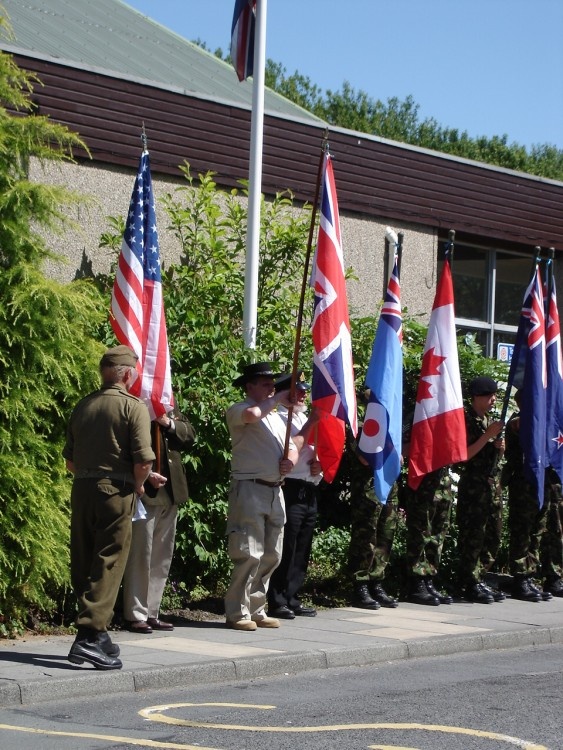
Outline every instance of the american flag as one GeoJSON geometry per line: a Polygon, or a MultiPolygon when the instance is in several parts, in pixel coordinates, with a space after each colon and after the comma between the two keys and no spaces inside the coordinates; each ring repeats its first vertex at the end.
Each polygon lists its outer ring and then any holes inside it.
{"type": "Polygon", "coordinates": [[[233,65],[239,80],[242,81],[253,75],[255,29],[256,17],[256,0],[236,0],[233,17],[231,32],[231,47],[230,52],[233,65]]]}
{"type": "Polygon", "coordinates": [[[401,465],[403,368],[402,345],[402,318],[398,264],[398,258],[396,253],[394,267],[390,277],[384,302],[378,324],[366,377],[366,385],[369,390],[369,398],[358,444],[359,449],[374,471],[374,491],[381,503],[386,503],[392,486],[399,476],[401,465]]]}
{"type": "Polygon", "coordinates": [[[314,349],[312,387],[312,402],[322,414],[318,429],[317,449],[325,480],[329,482],[334,478],[344,449],[344,426],[347,422],[353,434],[357,435],[357,416],[350,329],[337,197],[331,157],[327,152],[324,163],[320,223],[311,279],[311,284],[314,288],[315,302],[312,335],[314,349]]]}
{"type": "Polygon", "coordinates": [[[169,352],[162,294],[161,267],[155,209],[148,150],[142,153],[138,172],[133,190],[112,293],[110,321],[118,341],[130,347],[139,357],[137,368],[139,376],[129,391],[145,401],[153,420],[170,411],[173,406],[169,352]]]}

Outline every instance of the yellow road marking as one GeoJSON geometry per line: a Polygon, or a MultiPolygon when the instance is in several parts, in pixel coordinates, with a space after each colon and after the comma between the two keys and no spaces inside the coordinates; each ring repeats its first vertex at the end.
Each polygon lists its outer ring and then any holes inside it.
{"type": "MultiPolygon", "coordinates": [[[[232,725],[192,721],[167,716],[162,712],[177,708],[196,707],[209,707],[240,708],[262,710],[273,710],[275,706],[267,705],[209,702],[207,703],[179,703],[148,707],[139,711],[139,715],[151,721],[172,725],[208,729],[279,733],[313,733],[357,730],[415,730],[474,736],[504,742],[522,750],[549,750],[544,746],[503,734],[480,730],[441,725],[427,725],[415,723],[389,723],[385,722],[373,723],[329,725],[295,727],[232,725]]],[[[157,748],[164,750],[219,750],[205,746],[174,743],[93,733],[47,730],[4,724],[0,724],[0,730],[23,732],[32,734],[102,740],[107,742],[126,743],[140,747],[157,748]]],[[[415,750],[417,749],[388,745],[371,745],[369,750],[415,750]]]]}
{"type": "Polygon", "coordinates": [[[163,742],[145,739],[139,740],[128,737],[124,737],[90,733],[82,733],[47,730],[0,724],[0,729],[43,735],[89,739],[94,739],[114,742],[125,743],[141,747],[158,748],[162,750],[220,750],[217,748],[205,747],[201,745],[192,745],[163,742]]]}
{"type": "Polygon", "coordinates": [[[211,706],[219,706],[265,710],[271,710],[275,706],[254,704],[186,703],[180,703],[149,707],[141,710],[139,714],[152,721],[196,728],[206,728],[220,730],[230,730],[260,732],[295,733],[305,733],[328,732],[373,729],[385,729],[418,730],[467,735],[502,741],[525,750],[549,750],[544,746],[506,735],[481,730],[439,725],[426,725],[415,723],[370,723],[292,727],[283,726],[257,726],[220,724],[187,720],[167,716],[161,712],[176,708],[211,706]]]}

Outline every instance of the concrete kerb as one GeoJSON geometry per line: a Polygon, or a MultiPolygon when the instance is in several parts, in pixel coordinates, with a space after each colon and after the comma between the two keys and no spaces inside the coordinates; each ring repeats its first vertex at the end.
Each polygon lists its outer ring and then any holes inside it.
{"type": "Polygon", "coordinates": [[[364,648],[338,648],[270,655],[265,657],[240,658],[214,662],[203,662],[182,666],[151,668],[119,672],[103,672],[92,670],[75,677],[49,681],[27,680],[21,682],[0,680],[0,705],[4,707],[90,696],[94,693],[107,695],[206,684],[232,682],[297,673],[312,670],[363,666],[405,659],[513,648],[563,642],[563,625],[549,628],[533,628],[520,631],[449,637],[372,645],[364,648]]]}

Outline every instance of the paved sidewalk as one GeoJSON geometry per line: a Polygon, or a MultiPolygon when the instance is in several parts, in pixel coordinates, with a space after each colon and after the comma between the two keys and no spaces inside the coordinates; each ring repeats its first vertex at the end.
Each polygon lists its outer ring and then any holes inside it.
{"type": "Polygon", "coordinates": [[[319,611],[315,618],[299,617],[292,621],[283,621],[280,629],[259,629],[253,632],[234,631],[225,627],[223,618],[209,622],[191,622],[177,626],[173,632],[155,632],[145,635],[119,631],[111,634],[114,641],[120,645],[124,669],[110,672],[96,670],[89,665],[75,666],[66,660],[73,636],[31,637],[15,641],[0,641],[0,705],[5,706],[87,696],[97,693],[121,693],[208,683],[229,682],[316,669],[374,664],[382,661],[563,642],[563,599],[555,598],[548,602],[526,603],[508,598],[505,602],[486,605],[459,602],[449,606],[429,607],[401,602],[397,609],[381,609],[375,612],[350,607],[319,611]]]}

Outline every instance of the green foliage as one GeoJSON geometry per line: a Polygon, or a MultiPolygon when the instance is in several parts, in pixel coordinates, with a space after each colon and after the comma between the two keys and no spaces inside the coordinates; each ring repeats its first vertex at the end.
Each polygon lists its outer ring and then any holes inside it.
{"type": "Polygon", "coordinates": [[[344,81],[341,90],[324,92],[308,78],[296,72],[289,76],[286,67],[268,60],[266,66],[266,85],[273,90],[330,124],[454,155],[557,180],[563,180],[563,151],[550,144],[536,144],[529,150],[515,142],[510,143],[506,134],[491,137],[479,136],[470,136],[468,132],[441,125],[433,118],[419,119],[419,106],[410,95],[403,100],[393,97],[388,98],[386,102],[371,97],[364,91],[355,89],[348,81],[344,81]]]}
{"type": "MultiPolygon", "coordinates": [[[[260,322],[256,351],[252,355],[244,348],[241,325],[243,315],[245,251],[247,218],[245,205],[238,190],[227,192],[218,190],[211,173],[199,174],[196,182],[187,163],[182,168],[186,183],[162,198],[170,228],[181,245],[181,262],[166,269],[163,274],[164,299],[175,394],[180,409],[187,414],[198,434],[196,446],[187,457],[191,499],[180,509],[173,576],[192,587],[202,585],[210,590],[220,588],[228,578],[230,564],[224,545],[224,537],[230,466],[230,443],[224,412],[235,401],[241,399],[241,391],[231,385],[241,365],[251,359],[272,359],[283,369],[289,369],[293,356],[295,325],[301,288],[310,212],[293,210],[291,195],[278,195],[270,202],[263,201],[261,209],[260,262],[258,285],[258,318],[260,322]]],[[[103,238],[104,246],[117,249],[121,225],[115,217],[103,238]]],[[[98,277],[98,284],[109,299],[110,277],[98,277]]],[[[102,340],[109,340],[107,325],[100,333],[102,340]]]]}
{"type": "Polygon", "coordinates": [[[90,336],[98,323],[99,296],[91,282],[66,286],[45,278],[40,267],[46,259],[55,260],[40,231],[47,227],[55,230],[65,224],[64,206],[77,202],[77,196],[67,190],[30,182],[27,176],[31,159],[62,161],[71,159],[74,146],[83,146],[78,137],[46,118],[32,115],[31,92],[33,79],[17,67],[10,56],[0,53],[0,178],[0,299],[0,469],[2,480],[0,495],[0,618],[4,635],[18,631],[31,610],[51,611],[54,605],[51,592],[68,585],[68,507],[69,485],[61,456],[65,419],[73,402],[92,385],[96,370],[91,366],[100,357],[90,336]]]}

